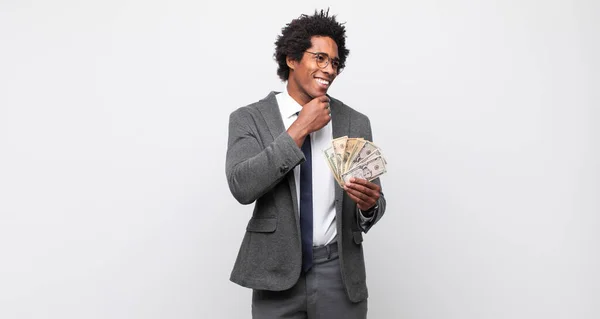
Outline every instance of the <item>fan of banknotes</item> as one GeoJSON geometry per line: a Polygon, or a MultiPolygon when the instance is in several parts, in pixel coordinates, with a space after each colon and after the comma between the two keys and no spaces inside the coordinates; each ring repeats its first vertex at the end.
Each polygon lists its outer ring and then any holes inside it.
{"type": "Polygon", "coordinates": [[[386,162],[380,149],[371,142],[360,138],[349,138],[345,136],[332,140],[331,146],[323,151],[330,169],[339,185],[342,186],[352,177],[360,178],[371,181],[386,173],[386,162]]]}

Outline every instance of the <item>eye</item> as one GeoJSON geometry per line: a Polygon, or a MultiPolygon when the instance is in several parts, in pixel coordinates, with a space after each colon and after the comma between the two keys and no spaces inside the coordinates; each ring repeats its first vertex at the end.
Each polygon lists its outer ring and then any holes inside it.
{"type": "Polygon", "coordinates": [[[320,62],[325,62],[323,61],[327,60],[327,57],[322,54],[317,54],[316,57],[317,61],[320,62]]]}
{"type": "Polygon", "coordinates": [[[338,60],[334,60],[330,63],[332,63],[332,67],[335,69],[339,69],[340,63],[340,61],[338,60]]]}

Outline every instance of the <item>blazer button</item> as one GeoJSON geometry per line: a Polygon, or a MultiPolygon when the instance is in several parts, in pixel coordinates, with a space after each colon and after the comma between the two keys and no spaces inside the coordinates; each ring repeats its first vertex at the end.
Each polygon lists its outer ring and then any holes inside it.
{"type": "Polygon", "coordinates": [[[286,165],[284,165],[280,167],[280,172],[283,173],[287,172],[287,171],[289,167],[286,165]]]}

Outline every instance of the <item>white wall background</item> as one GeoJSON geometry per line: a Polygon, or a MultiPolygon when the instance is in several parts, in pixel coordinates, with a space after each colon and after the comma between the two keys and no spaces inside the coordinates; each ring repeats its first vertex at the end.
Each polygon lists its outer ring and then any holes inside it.
{"type": "Polygon", "coordinates": [[[387,216],[365,237],[371,318],[449,319],[542,318],[600,318],[600,151],[599,2],[592,0],[554,1],[372,1],[357,3],[342,1],[251,2],[225,3],[183,0],[161,1],[0,1],[0,319],[45,318],[250,318],[250,291],[227,281],[252,207],[239,205],[227,190],[224,167],[229,112],[282,88],[272,57],[274,40],[285,23],[300,15],[328,5],[347,25],[350,56],[345,70],[329,93],[370,116],[376,142],[384,151],[390,166],[382,181],[388,202],[387,216]]]}

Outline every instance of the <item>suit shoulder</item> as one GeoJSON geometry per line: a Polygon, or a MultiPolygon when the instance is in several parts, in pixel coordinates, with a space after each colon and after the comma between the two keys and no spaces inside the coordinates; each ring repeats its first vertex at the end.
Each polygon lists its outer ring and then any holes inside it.
{"type": "Polygon", "coordinates": [[[277,104],[277,99],[274,97],[280,92],[277,92],[273,91],[263,98],[257,101],[244,106],[242,106],[233,111],[232,114],[235,113],[239,113],[256,112],[260,109],[266,106],[271,105],[274,103],[277,104]]]}
{"type": "Polygon", "coordinates": [[[369,121],[368,116],[354,109],[346,104],[342,101],[338,99],[331,97],[329,98],[334,102],[352,117],[360,119],[360,120],[369,121]]]}
{"type": "Polygon", "coordinates": [[[256,116],[260,114],[260,109],[266,107],[274,102],[276,103],[275,95],[279,93],[273,91],[267,95],[267,96],[260,100],[238,108],[232,112],[231,111],[230,117],[249,115],[256,116]]]}

